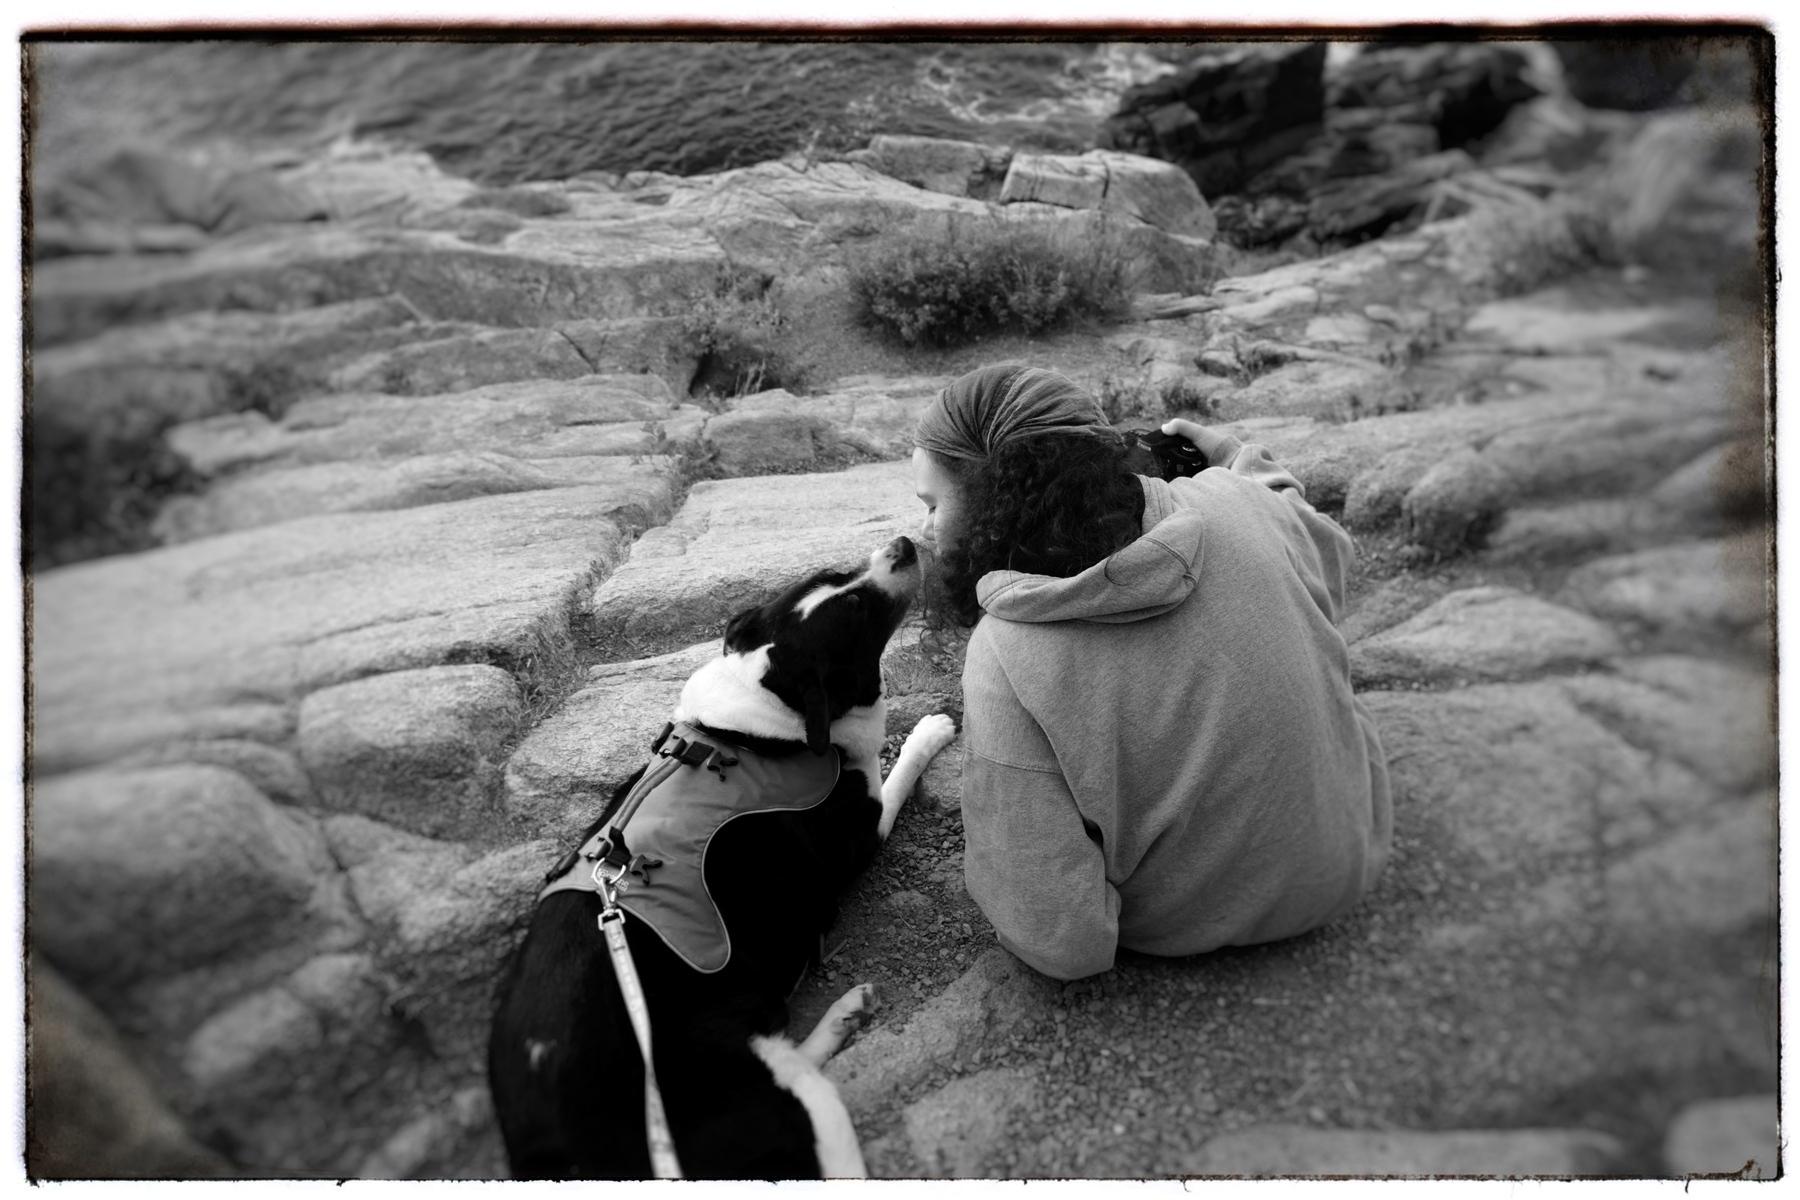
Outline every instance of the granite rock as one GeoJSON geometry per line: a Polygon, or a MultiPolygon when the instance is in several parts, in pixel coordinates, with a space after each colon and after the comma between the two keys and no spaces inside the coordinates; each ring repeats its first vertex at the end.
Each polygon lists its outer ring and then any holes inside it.
{"type": "Polygon", "coordinates": [[[997,177],[1004,175],[1012,153],[1005,148],[943,138],[906,135],[881,134],[872,139],[865,151],[853,151],[845,157],[867,165],[884,174],[926,190],[959,197],[992,198],[997,177]]]}
{"type": "Polygon", "coordinates": [[[230,738],[278,742],[293,731],[293,703],[317,688],[384,671],[475,661],[502,664],[528,687],[574,654],[571,620],[579,604],[625,555],[630,533],[669,512],[668,484],[658,479],[633,489],[577,487],[481,498],[392,512],[328,515],[40,573],[35,580],[34,669],[36,673],[34,765],[38,778],[169,743],[230,738]]]}
{"type": "Polygon", "coordinates": [[[1107,193],[1108,171],[1102,160],[1086,156],[1062,156],[1020,153],[1015,155],[1009,167],[1000,197],[1003,203],[1036,202],[1077,209],[1092,209],[1101,207],[1107,193]]]}
{"type": "Polygon", "coordinates": [[[985,952],[958,980],[919,1010],[898,1030],[876,1027],[827,1064],[824,1074],[834,1082],[854,1119],[889,1103],[926,1078],[930,1072],[987,1045],[994,1045],[1020,1023],[1032,1020],[1045,1009],[1056,985],[998,947],[985,952]]]}
{"type": "Polygon", "coordinates": [[[649,375],[588,375],[564,381],[521,381],[491,385],[445,396],[413,397],[356,394],[317,396],[295,403],[276,422],[259,412],[247,412],[179,425],[169,431],[168,443],[197,473],[209,477],[254,465],[271,466],[490,451],[524,459],[649,453],[657,449],[656,423],[676,415],[675,399],[659,378],[649,375]]]}
{"type": "Polygon", "coordinates": [[[791,406],[723,413],[708,420],[701,434],[701,445],[711,456],[722,474],[731,477],[806,469],[839,442],[828,419],[818,414],[791,406]]]}
{"type": "Polygon", "coordinates": [[[1781,1145],[1778,1116],[1778,1098],[1773,1094],[1714,1099],[1689,1105],[1678,1114],[1667,1133],[1662,1152],[1669,1170],[1677,1176],[1734,1175],[1755,1179],[1775,1179],[1781,1172],[1781,1145]]]}
{"type": "Polygon", "coordinates": [[[117,985],[199,966],[273,942],[296,940],[317,922],[311,907],[315,892],[335,869],[317,832],[294,820],[233,771],[209,765],[181,765],[122,771],[87,771],[38,782],[32,818],[33,928],[35,945],[72,980],[117,985]],[[106,888],[90,886],[95,863],[105,863],[106,888]]]}
{"type": "Polygon", "coordinates": [[[437,881],[449,876],[479,855],[476,849],[464,843],[426,838],[358,815],[344,814],[324,818],[323,829],[334,854],[344,868],[357,909],[373,926],[391,928],[402,908],[416,896],[432,891],[437,881]]]}
{"type": "Polygon", "coordinates": [[[183,1066],[191,1081],[218,1107],[228,1094],[234,1101],[258,1099],[266,1103],[300,1087],[303,1079],[323,1072],[329,1076],[370,1075],[372,1066],[365,1057],[360,1066],[354,1059],[387,1050],[396,1032],[386,1026],[383,984],[368,955],[340,953],[315,957],[277,986],[245,996],[209,1019],[187,1040],[183,1066]]]}
{"type": "Polygon", "coordinates": [[[592,365],[569,340],[554,329],[485,328],[455,331],[445,336],[365,353],[333,368],[325,379],[326,389],[333,392],[426,395],[463,391],[487,385],[525,380],[573,379],[592,373],[592,365]]]}
{"type": "Polygon", "coordinates": [[[1666,951],[1679,940],[1699,945],[1746,929],[1772,934],[1778,911],[1776,891],[1777,844],[1773,806],[1767,796],[1725,804],[1708,824],[1684,830],[1611,865],[1605,876],[1606,893],[1618,933],[1644,947],[1666,951]]]}
{"type": "Polygon", "coordinates": [[[45,962],[33,957],[26,1005],[30,1028],[25,1067],[31,1114],[25,1132],[25,1169],[33,1179],[190,1179],[235,1176],[238,1169],[222,1156],[197,1142],[134,1060],[105,1016],[45,962]]]}
{"type": "Polygon", "coordinates": [[[1555,498],[1629,494],[1653,487],[1674,470],[1729,437],[1729,420],[1722,411],[1695,411],[1691,404],[1666,402],[1658,405],[1617,403],[1570,418],[1557,425],[1526,425],[1502,434],[1480,446],[1448,456],[1421,475],[1402,503],[1413,542],[1443,554],[1484,540],[1506,510],[1527,500],[1539,504],[1555,498]]]}
{"type": "Polygon", "coordinates": [[[1727,794],[1744,795],[1766,788],[1773,777],[1774,727],[1772,678],[1759,665],[1685,653],[1628,658],[1616,663],[1614,671],[1565,678],[1560,685],[1575,703],[1608,724],[1634,745],[1654,747],[1727,794]]]}
{"type": "Polygon", "coordinates": [[[1723,270],[1756,271],[1760,200],[1758,177],[1764,156],[1762,127],[1754,110],[1746,106],[1708,111],[1677,111],[1655,116],[1612,164],[1602,190],[1612,202],[1608,212],[1609,230],[1619,250],[1631,260],[1658,270],[1716,278],[1723,270]]]}
{"type": "Polygon", "coordinates": [[[1357,643],[1351,650],[1352,677],[1360,687],[1513,679],[1598,665],[1622,653],[1624,644],[1610,628],[1588,616],[1508,588],[1489,586],[1453,592],[1404,622],[1357,643]]]}
{"type": "Polygon", "coordinates": [[[1447,692],[1366,692],[1361,697],[1377,725],[1388,758],[1397,807],[1429,798],[1430,812],[1419,816],[1443,842],[1470,854],[1514,888],[1558,872],[1586,869],[1598,856],[1653,842],[1672,828],[1704,820],[1722,800],[1694,771],[1630,740],[1630,732],[1613,728],[1603,710],[1586,710],[1559,682],[1540,682],[1474,685],[1447,692]]]}
{"type": "Polygon", "coordinates": [[[210,161],[205,157],[154,148],[133,146],[121,149],[51,180],[43,186],[36,200],[47,215],[102,220],[126,225],[182,223],[222,235],[261,225],[295,223],[323,219],[329,214],[325,203],[300,181],[254,165],[210,161]]]}
{"type": "Polygon", "coordinates": [[[1189,1156],[1181,1169],[1184,1175],[1270,1178],[1301,1176],[1405,1177],[1467,1176],[1522,1178],[1609,1175],[1623,1155],[1623,1145],[1608,1135],[1585,1130],[1544,1129],[1411,1131],[1313,1129],[1308,1127],[1267,1125],[1215,1137],[1189,1156]]]}
{"type": "Polygon", "coordinates": [[[446,337],[456,326],[426,321],[403,297],[384,295],[329,304],[285,314],[233,311],[189,313],[151,323],[110,328],[77,343],[35,348],[32,360],[32,403],[37,419],[59,421],[81,428],[90,439],[142,437],[176,422],[247,410],[279,413],[300,396],[321,389],[336,364],[414,341],[446,337]]]}
{"type": "Polygon", "coordinates": [[[649,758],[649,743],[671,715],[685,680],[699,667],[720,655],[719,643],[710,641],[657,657],[601,665],[592,668],[584,687],[568,698],[558,710],[532,728],[507,761],[504,784],[506,810],[544,835],[570,840],[601,814],[614,791],[649,758]]]}
{"type": "Polygon", "coordinates": [[[1324,74],[1326,42],[1230,46],[1200,54],[1172,74],[1125,90],[1118,112],[1104,123],[1100,144],[1161,158],[1183,167],[1207,197],[1235,191],[1254,174],[1297,149],[1322,130],[1325,107],[1324,74]]]}
{"type": "MultiPolygon", "coordinates": [[[[637,455],[579,455],[537,460],[520,459],[491,449],[415,455],[390,459],[308,463],[286,468],[251,471],[219,480],[199,495],[170,497],[151,526],[163,543],[177,543],[326,513],[380,511],[452,502],[476,497],[572,486],[614,486],[627,493],[666,475],[667,457],[641,461],[637,455]]],[[[639,445],[654,444],[640,427],[626,426],[639,445]]]]}
{"type": "Polygon", "coordinates": [[[397,671],[324,688],[310,694],[300,704],[298,738],[302,755],[324,807],[357,812],[427,836],[467,835],[484,827],[497,815],[501,750],[517,731],[524,714],[519,688],[507,672],[487,665],[460,665],[397,671]]]}
{"type": "Polygon", "coordinates": [[[459,1147],[484,1136],[494,1137],[496,1128],[490,1095],[484,1086],[473,1086],[457,1090],[443,1108],[422,1114],[394,1133],[358,1165],[355,1176],[364,1179],[399,1179],[430,1178],[424,1171],[432,1163],[453,1156],[459,1147]]]}
{"type": "Polygon", "coordinates": [[[910,463],[877,463],[830,473],[702,482],[693,486],[681,511],[667,524],[649,531],[633,545],[630,559],[596,591],[591,608],[597,634],[627,649],[620,657],[642,657],[694,642],[719,630],[730,614],[773,597],[796,580],[826,567],[851,568],[866,563],[870,554],[899,535],[915,531],[921,514],[912,484],[910,463]]]}
{"type": "Polygon", "coordinates": [[[1765,637],[1769,610],[1765,591],[1767,546],[1758,536],[1688,542],[1593,560],[1572,571],[1565,586],[1570,600],[1598,616],[1634,629],[1674,648],[1698,639],[1765,637]]]}
{"type": "Polygon", "coordinates": [[[444,875],[436,875],[398,906],[391,941],[384,947],[383,968],[394,977],[401,990],[395,1004],[406,1019],[419,1022],[436,1055],[469,1070],[477,1069],[486,1044],[501,969],[525,933],[545,873],[561,851],[553,841],[535,839],[498,850],[444,875]]]}
{"type": "Polygon", "coordinates": [[[332,224],[280,235],[220,240],[188,256],[136,255],[55,259],[34,272],[34,333],[46,345],[78,339],[107,328],[193,311],[233,307],[261,311],[278,311],[399,292],[427,318],[526,328],[572,319],[647,316],[658,306],[681,305],[710,291],[728,260],[716,241],[703,230],[641,213],[619,219],[584,220],[569,216],[530,222],[499,245],[474,245],[447,231],[332,224]]]}
{"type": "Polygon", "coordinates": [[[1014,1112],[1031,1109],[1038,1099],[1037,1072],[1032,1068],[1002,1067],[983,1070],[951,1081],[905,1107],[903,1121],[909,1147],[922,1175],[929,1177],[969,1178],[1005,1174],[989,1161],[997,1149],[1003,1149],[1007,1120],[1014,1112]]]}

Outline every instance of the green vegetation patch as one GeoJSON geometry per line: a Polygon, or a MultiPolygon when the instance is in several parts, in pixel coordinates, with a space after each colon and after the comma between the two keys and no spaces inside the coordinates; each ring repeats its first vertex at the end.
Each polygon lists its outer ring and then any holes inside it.
{"type": "Polygon", "coordinates": [[[696,341],[701,357],[689,389],[690,395],[704,401],[717,401],[776,388],[804,391],[806,373],[788,348],[791,332],[788,319],[771,290],[772,279],[752,272],[734,271],[721,275],[711,292],[694,297],[682,315],[684,331],[696,341]]]}
{"type": "Polygon", "coordinates": [[[1115,319],[1128,312],[1135,272],[1122,234],[1103,224],[1075,230],[1066,226],[1052,229],[1031,221],[1007,221],[973,225],[913,226],[883,236],[850,262],[849,285],[862,320],[910,345],[958,346],[1001,332],[1035,334],[1081,319],[1115,319]]]}

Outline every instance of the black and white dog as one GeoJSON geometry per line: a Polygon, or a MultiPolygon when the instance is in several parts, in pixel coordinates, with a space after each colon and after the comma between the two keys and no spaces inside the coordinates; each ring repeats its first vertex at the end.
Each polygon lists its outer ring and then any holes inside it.
{"type": "MultiPolygon", "coordinates": [[[[840,998],[799,1046],[783,1037],[789,997],[818,951],[843,889],[871,862],[926,765],[955,735],[953,719],[940,714],[919,721],[885,781],[879,771],[886,716],[879,657],[918,591],[921,567],[913,543],[904,536],[876,551],[861,572],[820,572],[728,622],[723,653],[686,682],[673,718],[723,756],[685,769],[703,802],[741,757],[778,782],[790,768],[815,781],[823,798],[808,807],[734,815],[709,832],[702,854],[705,897],[686,901],[691,916],[723,918],[723,940],[711,961],[625,905],[625,933],[649,1009],[656,1077],[682,1173],[695,1178],[805,1178],[862,1176],[863,1163],[848,1113],[820,1067],[873,1010],[873,988],[862,984],[840,998]]],[[[596,892],[577,888],[545,894],[503,985],[488,1047],[490,1084],[513,1175],[519,1178],[645,1178],[650,1176],[642,1060],[605,938],[596,925],[603,904],[596,892]]],[[[647,897],[677,870],[648,871],[647,897]]],[[[615,810],[636,777],[612,797],[615,810]]]]}

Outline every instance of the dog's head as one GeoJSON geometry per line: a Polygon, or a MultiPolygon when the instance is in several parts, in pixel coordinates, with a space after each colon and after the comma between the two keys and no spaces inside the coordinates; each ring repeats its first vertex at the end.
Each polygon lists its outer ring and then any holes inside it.
{"type": "Polygon", "coordinates": [[[919,554],[910,539],[902,536],[875,551],[862,571],[822,571],[800,581],[769,602],[736,614],[725,627],[724,650],[727,656],[763,659],[759,685],[803,718],[807,746],[816,754],[824,754],[831,744],[830,723],[856,707],[872,705],[881,696],[880,656],[918,591],[920,580],[919,554]]]}

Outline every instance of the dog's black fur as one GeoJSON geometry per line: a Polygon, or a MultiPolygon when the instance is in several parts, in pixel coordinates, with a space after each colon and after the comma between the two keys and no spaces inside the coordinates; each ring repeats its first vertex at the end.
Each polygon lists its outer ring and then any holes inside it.
{"type": "MultiPolygon", "coordinates": [[[[837,783],[824,802],[806,811],[743,816],[719,828],[707,855],[706,883],[729,930],[732,952],[727,966],[710,976],[693,970],[634,916],[625,917],[627,937],[650,1009],[657,1077],[684,1176],[699,1178],[816,1178],[822,1173],[808,1112],[749,1047],[750,1038],[784,1030],[789,998],[829,928],[840,892],[867,866],[881,844],[881,779],[846,755],[837,783]]],[[[505,978],[489,1044],[490,1082],[513,1175],[518,1178],[649,1178],[642,1067],[638,1048],[598,921],[602,902],[590,891],[562,891],[544,898],[505,978]]],[[[783,707],[804,715],[805,742],[700,726],[755,753],[775,756],[830,752],[831,722],[880,699],[880,656],[910,600],[864,581],[826,599],[802,620],[796,611],[821,586],[852,585],[856,572],[821,572],[729,621],[723,645],[728,656],[771,645],[763,685],[783,707]]],[[[916,556],[911,543],[901,538],[886,550],[916,577],[916,556]]],[[[642,772],[614,793],[608,815],[642,772]]]]}

